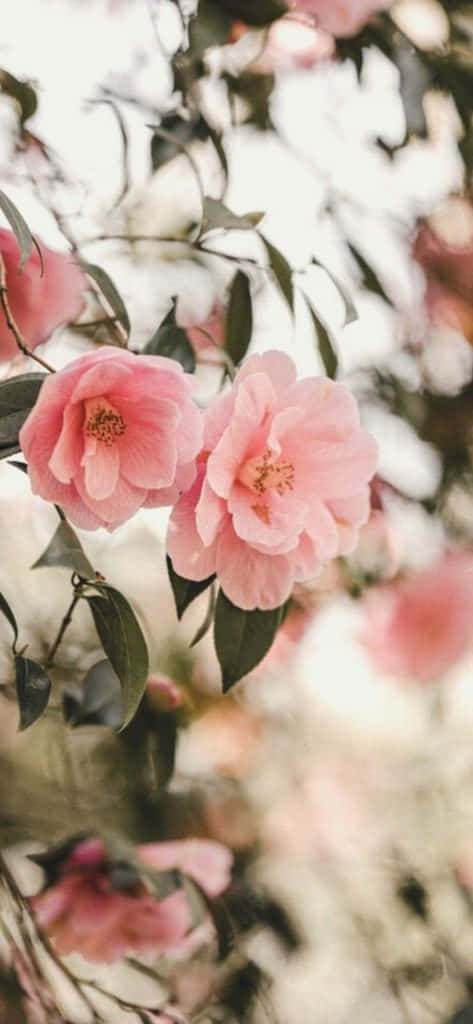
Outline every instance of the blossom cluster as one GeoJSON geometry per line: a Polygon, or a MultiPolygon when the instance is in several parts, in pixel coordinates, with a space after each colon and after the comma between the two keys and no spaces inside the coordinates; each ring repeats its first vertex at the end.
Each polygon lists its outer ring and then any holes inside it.
{"type": "MultiPolygon", "coordinates": [[[[277,350],[251,356],[240,367],[232,386],[201,412],[193,398],[194,379],[175,360],[163,356],[140,354],[112,345],[90,351],[47,377],[19,435],[33,493],[60,506],[70,521],[82,529],[117,528],[141,508],[172,507],[167,548],[175,571],[188,580],[201,581],[215,573],[226,597],[238,608],[268,610],[280,607],[290,596],[294,583],[315,577],[324,563],[355,548],[359,530],[369,517],[369,482],[376,468],[377,450],[373,439],[360,425],[357,404],[345,385],[322,377],[298,380],[293,359],[277,350]]],[[[63,290],[65,275],[77,286],[79,270],[67,257],[56,254],[48,281],[48,293],[41,296],[42,308],[57,304],[57,292],[63,290]],[[62,273],[55,279],[53,270],[60,265],[62,273]]],[[[47,323],[77,313],[76,293],[67,315],[65,308],[47,323]]],[[[35,307],[26,277],[23,299],[27,309],[35,307]]],[[[33,344],[45,338],[46,328],[34,336],[33,344]]],[[[34,257],[26,272],[35,274],[34,257]]]]}

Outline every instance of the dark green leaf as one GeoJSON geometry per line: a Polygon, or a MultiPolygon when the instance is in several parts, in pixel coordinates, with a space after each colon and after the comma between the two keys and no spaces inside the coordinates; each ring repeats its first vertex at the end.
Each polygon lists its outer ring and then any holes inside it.
{"type": "Polygon", "coordinates": [[[144,354],[159,355],[174,359],[180,363],[186,372],[194,372],[196,364],[194,351],[189,341],[186,331],[177,325],[176,318],[176,300],[173,298],[173,304],[171,309],[143,350],[144,354]]]}
{"type": "Polygon", "coordinates": [[[327,376],[332,379],[336,378],[338,367],[338,358],[335,345],[328,328],[323,320],[308,301],[309,308],[316,333],[319,351],[327,376]]]}
{"type": "Polygon", "coordinates": [[[27,475],[28,473],[28,468],[26,463],[19,461],[11,460],[6,464],[15,468],[16,468],[27,475]]]}
{"type": "Polygon", "coordinates": [[[113,587],[104,584],[96,585],[102,596],[87,596],[87,600],[93,616],[95,625],[104,650],[112,665],[120,681],[123,699],[124,725],[130,722],[138,707],[143,695],[148,677],[149,663],[147,646],[140,626],[130,605],[123,595],[113,587]]]}
{"type": "Polygon", "coordinates": [[[12,648],[15,653],[16,644],[18,639],[18,628],[15,616],[10,606],[2,593],[0,593],[0,610],[8,621],[14,633],[14,640],[12,648]]]}
{"type": "Polygon", "coordinates": [[[26,373],[0,382],[0,459],[20,451],[18,436],[20,430],[37,400],[42,383],[47,375],[43,373],[26,373]]]}
{"type": "Polygon", "coordinates": [[[16,689],[20,713],[20,730],[24,730],[35,722],[47,707],[51,688],[51,683],[44,669],[38,663],[19,655],[15,655],[16,689]]]}
{"type": "Polygon", "coordinates": [[[228,12],[233,18],[236,18],[250,25],[263,26],[268,24],[278,19],[288,12],[290,6],[281,0],[216,0],[217,6],[228,12]]]}
{"type": "Polygon", "coordinates": [[[95,572],[87,557],[77,536],[67,521],[61,520],[49,544],[46,549],[33,565],[32,569],[43,567],[59,566],[73,569],[81,576],[90,580],[95,578],[95,572]]]}
{"type": "Polygon", "coordinates": [[[393,305],[375,272],[367,262],[357,248],[348,242],[348,247],[361,273],[363,287],[372,292],[378,295],[388,304],[393,305]]]}
{"type": "Polygon", "coordinates": [[[130,332],[130,322],[127,310],[122,298],[115,285],[106,271],[98,265],[81,262],[81,265],[85,271],[97,284],[117,319],[120,323],[128,336],[130,332]]]}
{"type": "Polygon", "coordinates": [[[4,192],[0,190],[0,208],[10,225],[17,241],[19,247],[20,255],[19,270],[23,269],[30,256],[33,243],[33,239],[30,230],[23,217],[15,205],[4,192]]]}
{"type": "Polygon", "coordinates": [[[209,47],[223,44],[228,41],[232,22],[232,17],[213,0],[200,0],[196,16],[191,19],[189,27],[189,34],[190,52],[194,58],[200,58],[209,47]]]}
{"type": "Polygon", "coordinates": [[[251,212],[243,215],[239,215],[234,213],[220,201],[209,197],[205,197],[203,209],[203,216],[201,229],[200,233],[201,237],[205,234],[215,229],[236,230],[253,230],[259,224],[265,213],[257,212],[251,212]]]}
{"type": "Polygon", "coordinates": [[[247,351],[251,340],[253,324],[251,294],[249,279],[242,271],[237,271],[231,286],[225,325],[225,349],[235,366],[240,363],[247,351]]]}
{"type": "Polygon", "coordinates": [[[120,726],[123,720],[123,705],[120,681],[109,660],[105,659],[93,665],[87,674],[82,687],[66,687],[63,692],[63,708],[66,721],[73,726],[96,724],[116,728],[120,726]]]}
{"type": "Polygon", "coordinates": [[[22,126],[35,112],[37,108],[37,99],[36,92],[29,83],[20,80],[4,69],[0,69],[0,90],[11,97],[18,103],[20,110],[20,122],[22,126]]]}
{"type": "Polygon", "coordinates": [[[207,633],[211,626],[214,618],[216,596],[214,587],[212,587],[210,593],[208,606],[206,615],[201,625],[196,632],[189,646],[192,647],[196,646],[207,633]]]}
{"type": "Polygon", "coordinates": [[[274,246],[262,235],[260,236],[268,254],[270,265],[282,293],[290,308],[292,313],[294,310],[294,294],[292,280],[292,269],[281,252],[274,246]]]}
{"type": "Polygon", "coordinates": [[[178,619],[181,619],[188,606],[203,592],[208,588],[215,578],[215,574],[201,581],[190,581],[178,575],[174,570],[172,564],[171,560],[168,555],[166,559],[168,573],[174,597],[178,619]]]}
{"type": "Polygon", "coordinates": [[[470,1003],[450,1018],[447,1024],[473,1024],[473,1003],[470,1003]]]}
{"type": "Polygon", "coordinates": [[[246,675],[260,662],[270,649],[284,613],[284,606],[268,611],[255,610],[246,611],[234,606],[220,589],[217,600],[215,614],[214,638],[216,651],[222,674],[223,691],[227,692],[233,685],[246,675]]]}
{"type": "Polygon", "coordinates": [[[154,133],[151,140],[151,162],[153,171],[157,170],[166,163],[175,158],[181,148],[196,139],[205,140],[209,134],[208,126],[202,117],[190,119],[185,119],[173,112],[163,118],[159,127],[160,130],[154,133]]]}
{"type": "Polygon", "coordinates": [[[322,268],[328,275],[339,292],[344,302],[345,308],[345,319],[344,324],[345,326],[359,319],[357,310],[353,300],[347,289],[345,287],[336,276],[327,267],[327,266],[315,257],[311,258],[313,264],[322,268]]]}

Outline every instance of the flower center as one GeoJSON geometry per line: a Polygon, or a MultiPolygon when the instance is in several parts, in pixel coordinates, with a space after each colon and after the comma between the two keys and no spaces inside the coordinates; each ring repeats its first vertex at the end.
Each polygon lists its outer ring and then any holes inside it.
{"type": "Polygon", "coordinates": [[[105,399],[103,397],[86,400],[86,415],[85,432],[87,436],[101,442],[107,446],[111,446],[116,442],[117,438],[123,436],[127,426],[121,414],[105,399]]]}
{"type": "Polygon", "coordinates": [[[293,490],[295,473],[293,464],[281,458],[274,460],[270,452],[266,451],[261,455],[249,459],[243,466],[238,476],[239,481],[253,490],[256,494],[261,495],[269,490],[273,490],[282,496],[287,490],[293,490]]]}

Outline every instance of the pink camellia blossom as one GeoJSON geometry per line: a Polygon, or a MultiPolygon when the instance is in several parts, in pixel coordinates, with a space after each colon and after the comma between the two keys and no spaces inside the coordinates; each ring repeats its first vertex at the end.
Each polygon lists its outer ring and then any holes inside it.
{"type": "Polygon", "coordinates": [[[276,608],[286,601],[296,580],[304,581],[317,575],[323,562],[355,549],[359,528],[369,516],[369,481],[375,470],[378,452],[373,438],[360,427],[356,401],[345,386],[325,378],[309,378],[297,381],[295,363],[282,352],[273,351],[250,357],[237,374],[232,390],[214,401],[205,413],[204,442],[197,479],[191,489],[177,502],[171,517],[168,538],[168,549],[175,571],[187,579],[202,580],[215,572],[228,599],[244,610],[276,608]]]}
{"type": "MultiPolygon", "coordinates": [[[[14,319],[28,347],[33,349],[49,338],[55,328],[76,318],[83,309],[87,284],[85,276],[70,254],[55,252],[40,242],[43,267],[37,250],[34,246],[23,270],[19,270],[20,257],[18,245],[13,232],[0,228],[0,252],[4,263],[9,305],[14,319]]],[[[0,316],[0,362],[5,362],[14,358],[19,351],[12,333],[7,326],[3,312],[0,316]]]]}
{"type": "Polygon", "coordinates": [[[428,569],[398,582],[371,589],[364,600],[365,618],[362,639],[378,667],[387,672],[425,683],[438,679],[458,661],[470,646],[472,638],[471,627],[473,612],[473,555],[470,551],[446,556],[439,562],[428,569]]]}
{"type": "Polygon", "coordinates": [[[27,459],[32,491],[45,499],[59,504],[72,522],[85,529],[95,529],[101,526],[112,530],[128,519],[141,507],[154,507],[172,504],[193,482],[196,473],[195,458],[201,447],[202,431],[201,415],[191,396],[193,380],[174,360],[158,356],[139,356],[112,346],[83,355],[44,381],[37,402],[20,432],[20,444],[27,459]]]}
{"type": "Polygon", "coordinates": [[[430,322],[435,326],[444,325],[460,332],[473,345],[473,207],[469,201],[454,197],[446,201],[430,221],[421,223],[418,228],[412,246],[413,259],[422,267],[426,278],[425,305],[430,322]]]}
{"type": "Polygon", "coordinates": [[[298,12],[309,15],[315,18],[318,26],[335,37],[344,37],[351,36],[359,31],[372,15],[391,6],[391,0],[292,0],[291,7],[298,12]]]}
{"type": "MultiPolygon", "coordinates": [[[[104,843],[99,838],[91,838],[79,842],[72,852],[66,856],[59,869],[59,877],[30,901],[37,923],[49,934],[60,956],[75,952],[93,961],[111,962],[131,953],[141,955],[160,952],[179,947],[192,927],[190,907],[185,892],[180,889],[161,899],[155,897],[137,873],[130,873],[130,879],[117,880],[104,843]]],[[[184,840],[170,843],[145,844],[137,849],[137,862],[158,870],[179,869],[195,879],[210,897],[220,894],[229,883],[232,857],[225,847],[211,840],[184,840]]]]}

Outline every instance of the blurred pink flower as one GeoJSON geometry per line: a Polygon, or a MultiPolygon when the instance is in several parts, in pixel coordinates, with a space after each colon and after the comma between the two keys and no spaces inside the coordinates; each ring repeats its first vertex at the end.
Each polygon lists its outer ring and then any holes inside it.
{"type": "Polygon", "coordinates": [[[406,677],[425,683],[438,679],[458,661],[469,647],[472,639],[471,626],[473,614],[473,554],[465,552],[447,556],[427,570],[395,583],[371,589],[364,600],[365,622],[362,634],[362,640],[378,667],[387,672],[406,677]]]}
{"type": "Polygon", "coordinates": [[[220,305],[216,303],[205,321],[188,325],[184,325],[188,338],[197,356],[204,354],[207,356],[213,353],[218,355],[218,349],[223,347],[225,339],[225,309],[220,305]]]}
{"type": "MultiPolygon", "coordinates": [[[[30,901],[37,922],[51,937],[60,956],[78,952],[91,961],[111,962],[131,953],[140,954],[155,953],[174,948],[183,942],[192,926],[189,904],[185,892],[180,889],[161,899],[154,896],[137,874],[132,874],[129,883],[118,885],[113,878],[113,864],[109,861],[105,845],[100,839],[92,838],[80,842],[61,864],[58,878],[30,901]]],[[[138,861],[157,870],[179,869],[195,879],[210,896],[218,895],[230,881],[232,855],[217,842],[201,840],[184,840],[168,843],[145,844],[137,849],[138,861]]]]}
{"type": "MultiPolygon", "coordinates": [[[[5,229],[0,229],[0,251],[4,262],[9,305],[14,319],[28,347],[33,349],[49,338],[55,328],[76,318],[81,312],[84,306],[87,281],[84,275],[69,253],[57,253],[40,242],[43,265],[42,273],[39,252],[34,246],[23,271],[19,271],[19,251],[17,242],[12,232],[5,229]]],[[[0,311],[0,362],[10,361],[18,354],[19,350],[13,336],[6,323],[3,311],[0,311]]]]}
{"type": "Polygon", "coordinates": [[[182,706],[184,699],[183,691],[174,680],[163,674],[153,674],[147,679],[146,693],[147,703],[154,711],[161,712],[173,711],[182,706]]]}
{"type": "Polygon", "coordinates": [[[223,590],[232,603],[244,609],[271,609],[283,604],[290,594],[295,581],[314,578],[324,561],[355,549],[359,528],[369,516],[369,480],[375,470],[378,452],[373,438],[360,427],[356,401],[345,386],[322,377],[297,380],[294,362],[281,352],[272,351],[249,358],[236,376],[232,390],[214,401],[205,414],[204,449],[196,482],[173,509],[168,536],[168,550],[175,569],[181,576],[198,581],[216,572],[223,590]]]}
{"type": "Polygon", "coordinates": [[[337,37],[344,37],[353,35],[359,31],[372,15],[391,6],[392,0],[291,0],[290,4],[292,9],[315,18],[318,25],[327,32],[337,37]]]}
{"type": "Polygon", "coordinates": [[[139,356],[122,349],[110,346],[81,356],[44,381],[38,400],[20,432],[20,444],[27,459],[32,491],[45,499],[59,504],[73,523],[85,529],[95,529],[101,526],[112,530],[128,519],[141,507],[154,507],[172,504],[192,483],[196,474],[195,458],[201,447],[202,429],[201,414],[191,398],[193,380],[174,360],[158,356],[139,356]]]}
{"type": "Polygon", "coordinates": [[[439,214],[439,220],[433,219],[432,223],[424,222],[418,228],[412,247],[413,258],[423,269],[426,279],[425,305],[431,322],[435,325],[446,325],[462,333],[467,340],[473,343],[473,212],[470,202],[452,199],[439,214]]]}

